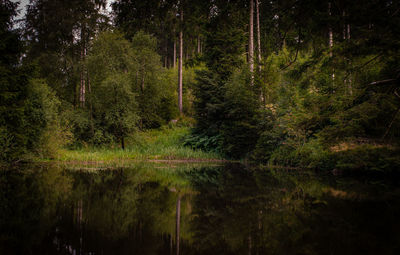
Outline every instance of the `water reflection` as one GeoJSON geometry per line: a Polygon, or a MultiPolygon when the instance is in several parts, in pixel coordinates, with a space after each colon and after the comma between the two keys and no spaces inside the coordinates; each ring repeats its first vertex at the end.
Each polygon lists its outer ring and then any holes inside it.
{"type": "Polygon", "coordinates": [[[182,166],[161,166],[157,164],[140,164],[129,167],[100,170],[81,169],[70,170],[60,166],[30,166],[25,169],[0,170],[0,254],[400,254],[400,224],[397,218],[400,211],[400,192],[398,185],[384,181],[372,182],[317,175],[309,172],[291,172],[279,170],[257,170],[234,164],[216,167],[182,166]]]}

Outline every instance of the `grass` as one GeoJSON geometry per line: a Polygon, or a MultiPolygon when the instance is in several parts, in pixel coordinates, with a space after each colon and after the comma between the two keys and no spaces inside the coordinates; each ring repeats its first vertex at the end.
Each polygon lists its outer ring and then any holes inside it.
{"type": "Polygon", "coordinates": [[[151,160],[155,161],[170,160],[195,161],[205,161],[220,160],[224,159],[219,154],[198,150],[194,150],[188,147],[183,146],[183,137],[189,133],[189,128],[185,127],[165,127],[155,130],[151,130],[143,132],[139,132],[131,136],[126,139],[126,146],[125,151],[115,145],[107,148],[85,147],[73,150],[65,149],[61,150],[59,154],[54,160],[59,161],[97,162],[125,161],[130,161],[134,160],[141,161],[151,160]]]}

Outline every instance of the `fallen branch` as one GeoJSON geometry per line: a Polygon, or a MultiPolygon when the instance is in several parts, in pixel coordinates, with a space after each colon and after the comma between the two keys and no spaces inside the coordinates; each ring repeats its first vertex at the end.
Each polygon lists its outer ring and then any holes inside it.
{"type": "Polygon", "coordinates": [[[373,82],[368,85],[379,85],[390,84],[396,81],[396,79],[388,79],[386,80],[382,80],[373,82]]]}

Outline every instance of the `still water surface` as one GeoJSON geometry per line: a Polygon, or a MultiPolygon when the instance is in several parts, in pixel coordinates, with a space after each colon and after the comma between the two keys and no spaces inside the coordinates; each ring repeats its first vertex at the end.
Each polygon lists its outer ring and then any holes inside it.
{"type": "Polygon", "coordinates": [[[0,170],[0,254],[202,254],[400,254],[400,190],[397,181],[356,179],[318,174],[313,172],[254,169],[235,164],[218,166],[138,164],[127,167],[103,169],[54,165],[37,165],[16,169],[0,170]]]}

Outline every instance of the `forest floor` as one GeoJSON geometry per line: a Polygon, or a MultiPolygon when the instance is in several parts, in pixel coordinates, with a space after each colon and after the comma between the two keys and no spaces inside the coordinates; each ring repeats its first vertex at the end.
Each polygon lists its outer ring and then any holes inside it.
{"type": "Polygon", "coordinates": [[[76,149],[61,149],[56,158],[49,161],[72,162],[98,162],[127,161],[146,161],[161,162],[165,161],[196,162],[208,161],[209,162],[223,162],[224,160],[222,156],[216,153],[210,152],[206,152],[199,150],[194,150],[191,148],[183,145],[183,139],[191,130],[187,127],[163,127],[159,129],[135,133],[126,139],[126,145],[124,150],[117,144],[105,147],[82,146],[76,149]]]}

